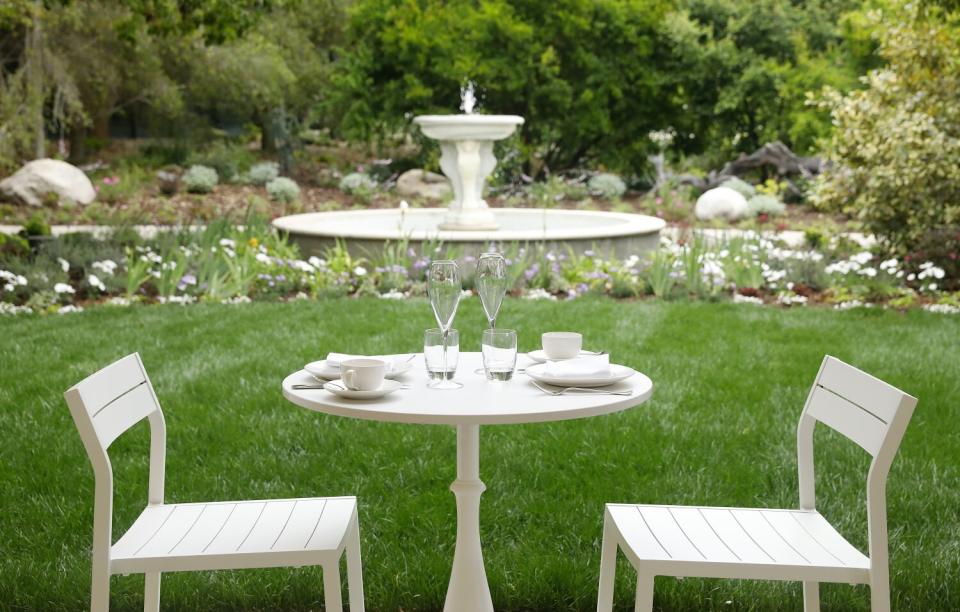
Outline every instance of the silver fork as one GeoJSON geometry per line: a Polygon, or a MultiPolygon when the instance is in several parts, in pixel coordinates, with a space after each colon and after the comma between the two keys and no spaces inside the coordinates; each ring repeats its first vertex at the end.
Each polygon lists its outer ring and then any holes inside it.
{"type": "Polygon", "coordinates": [[[634,392],[630,390],[613,391],[594,388],[568,387],[563,387],[556,390],[547,388],[535,381],[531,380],[532,384],[540,390],[550,395],[557,396],[565,394],[569,392],[576,392],[590,394],[614,395],[623,396],[631,396],[634,392]]]}

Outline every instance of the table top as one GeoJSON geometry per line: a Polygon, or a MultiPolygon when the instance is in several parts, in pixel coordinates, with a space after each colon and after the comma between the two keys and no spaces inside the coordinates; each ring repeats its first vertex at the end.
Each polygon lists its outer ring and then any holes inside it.
{"type": "MultiPolygon", "coordinates": [[[[525,374],[515,374],[514,379],[507,382],[488,382],[483,373],[474,373],[482,364],[480,352],[461,352],[455,380],[463,384],[462,388],[454,390],[439,390],[427,388],[428,381],[422,354],[414,359],[415,367],[397,379],[410,386],[374,400],[352,400],[340,398],[322,389],[310,390],[292,390],[293,384],[318,384],[304,369],[291,374],[282,381],[282,394],[294,404],[311,410],[341,416],[371,420],[407,423],[464,425],[475,424],[509,424],[556,421],[608,414],[628,409],[644,403],[652,395],[653,383],[649,378],[639,372],[625,380],[605,388],[613,390],[634,390],[631,396],[571,393],[560,396],[551,396],[536,388],[525,374]]],[[[527,362],[534,363],[524,356],[518,360],[518,367],[525,367],[527,362]]]]}

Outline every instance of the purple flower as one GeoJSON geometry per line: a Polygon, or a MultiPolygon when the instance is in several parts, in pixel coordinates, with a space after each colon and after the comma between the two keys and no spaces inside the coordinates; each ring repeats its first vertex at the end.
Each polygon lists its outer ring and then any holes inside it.
{"type": "Polygon", "coordinates": [[[534,277],[540,272],[540,268],[538,263],[534,263],[532,266],[525,271],[524,275],[527,281],[531,280],[534,277]]]}
{"type": "Polygon", "coordinates": [[[284,282],[286,279],[285,275],[281,274],[275,277],[276,281],[280,282],[284,282]]]}
{"type": "Polygon", "coordinates": [[[407,251],[407,255],[412,258],[416,256],[416,254],[415,250],[411,247],[409,247],[407,251]]]}

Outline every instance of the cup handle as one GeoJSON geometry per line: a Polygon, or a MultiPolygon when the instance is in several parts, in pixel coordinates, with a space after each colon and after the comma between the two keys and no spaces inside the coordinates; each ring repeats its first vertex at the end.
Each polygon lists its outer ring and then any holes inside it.
{"type": "Polygon", "coordinates": [[[356,372],[355,370],[346,370],[341,373],[342,375],[341,377],[346,386],[347,387],[352,390],[356,390],[354,384],[355,380],[356,372]]]}

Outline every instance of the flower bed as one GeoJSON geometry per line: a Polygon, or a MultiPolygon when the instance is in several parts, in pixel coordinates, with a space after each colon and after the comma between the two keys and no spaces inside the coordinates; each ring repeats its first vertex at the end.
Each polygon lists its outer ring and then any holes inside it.
{"type": "MultiPolygon", "coordinates": [[[[127,306],[139,303],[191,304],[199,301],[238,304],[253,300],[314,299],[337,296],[367,295],[398,299],[425,294],[424,271],[433,257],[460,258],[464,263],[465,289],[473,290],[472,257],[460,257],[458,250],[439,244],[425,246],[419,251],[405,244],[388,244],[382,252],[361,258],[353,257],[342,244],[327,250],[323,256],[302,259],[297,249],[263,223],[249,223],[241,229],[224,221],[197,232],[171,232],[152,241],[138,241],[119,231],[103,241],[79,234],[41,244],[32,252],[22,248],[7,248],[0,256],[0,314],[77,312],[94,305],[127,306]]],[[[676,242],[664,241],[663,247],[646,257],[634,255],[620,261],[589,252],[581,255],[546,250],[536,245],[491,245],[507,257],[513,295],[530,299],[574,299],[587,294],[603,294],[618,298],[634,298],[724,300],[791,307],[820,303],[840,309],[879,306],[898,308],[920,307],[940,313],[960,313],[960,296],[956,280],[932,263],[885,258],[840,239],[821,249],[792,249],[755,235],[710,245],[700,238],[676,242]]]]}

